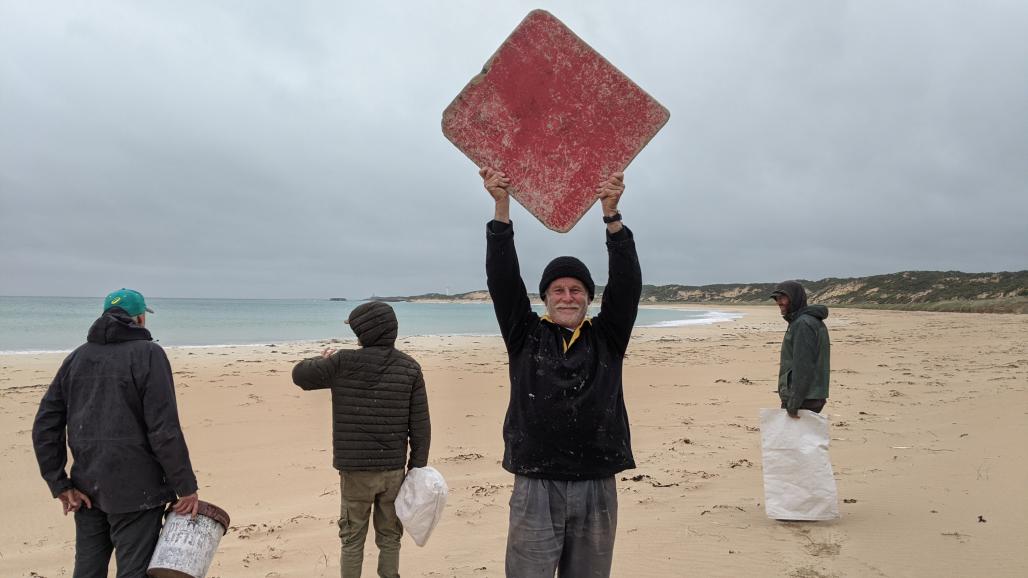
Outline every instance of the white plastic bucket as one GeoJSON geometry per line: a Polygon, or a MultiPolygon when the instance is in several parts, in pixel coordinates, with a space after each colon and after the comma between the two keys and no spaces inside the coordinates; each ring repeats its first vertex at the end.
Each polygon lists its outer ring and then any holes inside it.
{"type": "Polygon", "coordinates": [[[196,518],[192,519],[187,515],[180,515],[169,511],[148,568],[147,575],[154,578],[205,578],[221,539],[229,526],[229,515],[215,505],[200,501],[196,518]]]}

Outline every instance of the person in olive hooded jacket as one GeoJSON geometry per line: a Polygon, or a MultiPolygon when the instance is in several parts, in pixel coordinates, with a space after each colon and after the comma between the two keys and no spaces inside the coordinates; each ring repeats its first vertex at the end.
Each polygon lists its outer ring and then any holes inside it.
{"type": "Polygon", "coordinates": [[[106,296],[103,313],[90,327],[86,343],[72,352],[64,361],[40,403],[32,431],[34,449],[41,472],[54,497],[62,502],[64,513],[74,512],[76,531],[74,578],[106,578],[113,550],[119,577],[143,577],[159,536],[165,505],[172,501],[175,513],[196,515],[198,507],[197,485],[178,416],[171,368],[164,350],[154,342],[145,325],[148,308],[141,293],[123,288],[106,296]],[[74,459],[70,477],[66,471],[68,447],[74,459]]]}
{"type": "Polygon", "coordinates": [[[431,430],[425,383],[420,365],[411,357],[395,348],[398,326],[394,310],[385,302],[373,301],[354,308],[346,321],[358,338],[361,348],[335,351],[327,348],[320,356],[298,362],[292,373],[293,382],[305,390],[330,389],[332,395],[334,466],[340,473],[341,513],[338,523],[341,542],[341,573],[344,578],[361,576],[364,545],[372,512],[379,555],[377,571],[380,577],[399,576],[399,555],[402,525],[396,514],[394,502],[405,476],[405,469],[426,467],[429,453],[431,430]],[[411,453],[407,458],[408,441],[411,453]]]}
{"type": "Polygon", "coordinates": [[[782,408],[792,417],[799,418],[798,409],[806,409],[819,414],[829,398],[830,357],[830,343],[828,330],[823,321],[828,315],[828,308],[822,305],[808,305],[806,292],[802,285],[795,281],[786,281],[777,285],[769,297],[777,302],[784,319],[789,323],[782,345],[778,388],[782,408]]]}

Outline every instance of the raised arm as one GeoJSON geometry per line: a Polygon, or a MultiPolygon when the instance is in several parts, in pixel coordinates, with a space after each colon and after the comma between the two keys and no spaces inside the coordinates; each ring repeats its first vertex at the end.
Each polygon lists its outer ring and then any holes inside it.
{"type": "Polygon", "coordinates": [[[622,354],[626,350],[638,310],[642,282],[641,271],[632,232],[623,225],[618,207],[619,200],[624,191],[624,173],[615,173],[598,185],[596,195],[601,204],[606,225],[606,241],[609,265],[608,282],[603,293],[600,312],[596,320],[622,354]]]}
{"type": "Polygon", "coordinates": [[[509,213],[510,201],[508,189],[509,181],[503,172],[488,167],[484,167],[479,170],[479,174],[483,180],[483,185],[492,197],[495,203],[494,220],[504,223],[510,224],[509,213]]]}
{"type": "Polygon", "coordinates": [[[600,183],[596,192],[596,196],[601,204],[604,220],[607,225],[607,233],[611,235],[615,234],[622,230],[623,226],[620,219],[620,214],[618,208],[618,202],[625,189],[624,182],[624,174],[619,172],[612,175],[600,183]]]}
{"type": "Polygon", "coordinates": [[[523,341],[528,325],[539,318],[532,311],[526,288],[521,277],[513,237],[513,227],[509,217],[509,194],[507,190],[509,183],[502,172],[486,167],[479,171],[485,187],[495,202],[494,220],[487,224],[487,250],[486,261],[487,283],[501,332],[509,352],[518,349],[523,341]]]}
{"type": "Polygon", "coordinates": [[[336,362],[334,358],[337,353],[334,349],[326,348],[320,356],[306,359],[299,362],[293,367],[292,376],[293,383],[305,390],[311,390],[331,388],[331,376],[335,373],[336,362]]]}

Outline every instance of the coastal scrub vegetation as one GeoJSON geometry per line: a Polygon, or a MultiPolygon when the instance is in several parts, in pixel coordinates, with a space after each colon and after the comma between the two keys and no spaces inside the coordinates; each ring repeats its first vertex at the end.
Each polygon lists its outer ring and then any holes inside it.
{"type": "MultiPolygon", "coordinates": [[[[807,289],[810,302],[839,306],[884,309],[960,312],[1028,313],[1028,270],[1012,272],[982,273],[967,273],[955,271],[909,271],[864,277],[828,278],[816,281],[799,280],[807,289]]],[[[768,296],[775,286],[775,282],[754,283],[717,284],[698,286],[672,284],[643,286],[642,299],[643,303],[754,304],[766,304],[768,296]]],[[[488,301],[487,292],[479,291],[449,295],[436,293],[407,297],[389,298],[399,300],[488,301]]],[[[597,294],[603,289],[597,285],[597,294]]]]}

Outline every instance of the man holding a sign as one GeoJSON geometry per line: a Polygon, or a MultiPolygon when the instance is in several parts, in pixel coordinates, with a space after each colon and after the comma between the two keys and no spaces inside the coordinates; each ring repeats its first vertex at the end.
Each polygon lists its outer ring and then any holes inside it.
{"type": "Polygon", "coordinates": [[[623,175],[617,172],[599,184],[596,195],[603,208],[610,271],[598,316],[587,318],[588,307],[596,288],[585,264],[572,257],[557,257],[546,267],[538,289],[547,311],[542,317],[533,311],[519,268],[509,213],[509,181],[504,173],[485,167],[479,172],[495,204],[495,217],[487,226],[487,283],[508,353],[511,394],[503,429],[505,445],[503,467],[515,475],[506,554],[507,576],[553,576],[558,569],[561,576],[609,576],[617,523],[617,499],[614,474],[635,467],[622,385],[622,365],[637,313],[641,289],[641,273],[632,232],[621,224],[618,202],[624,190],[623,175]]]}

